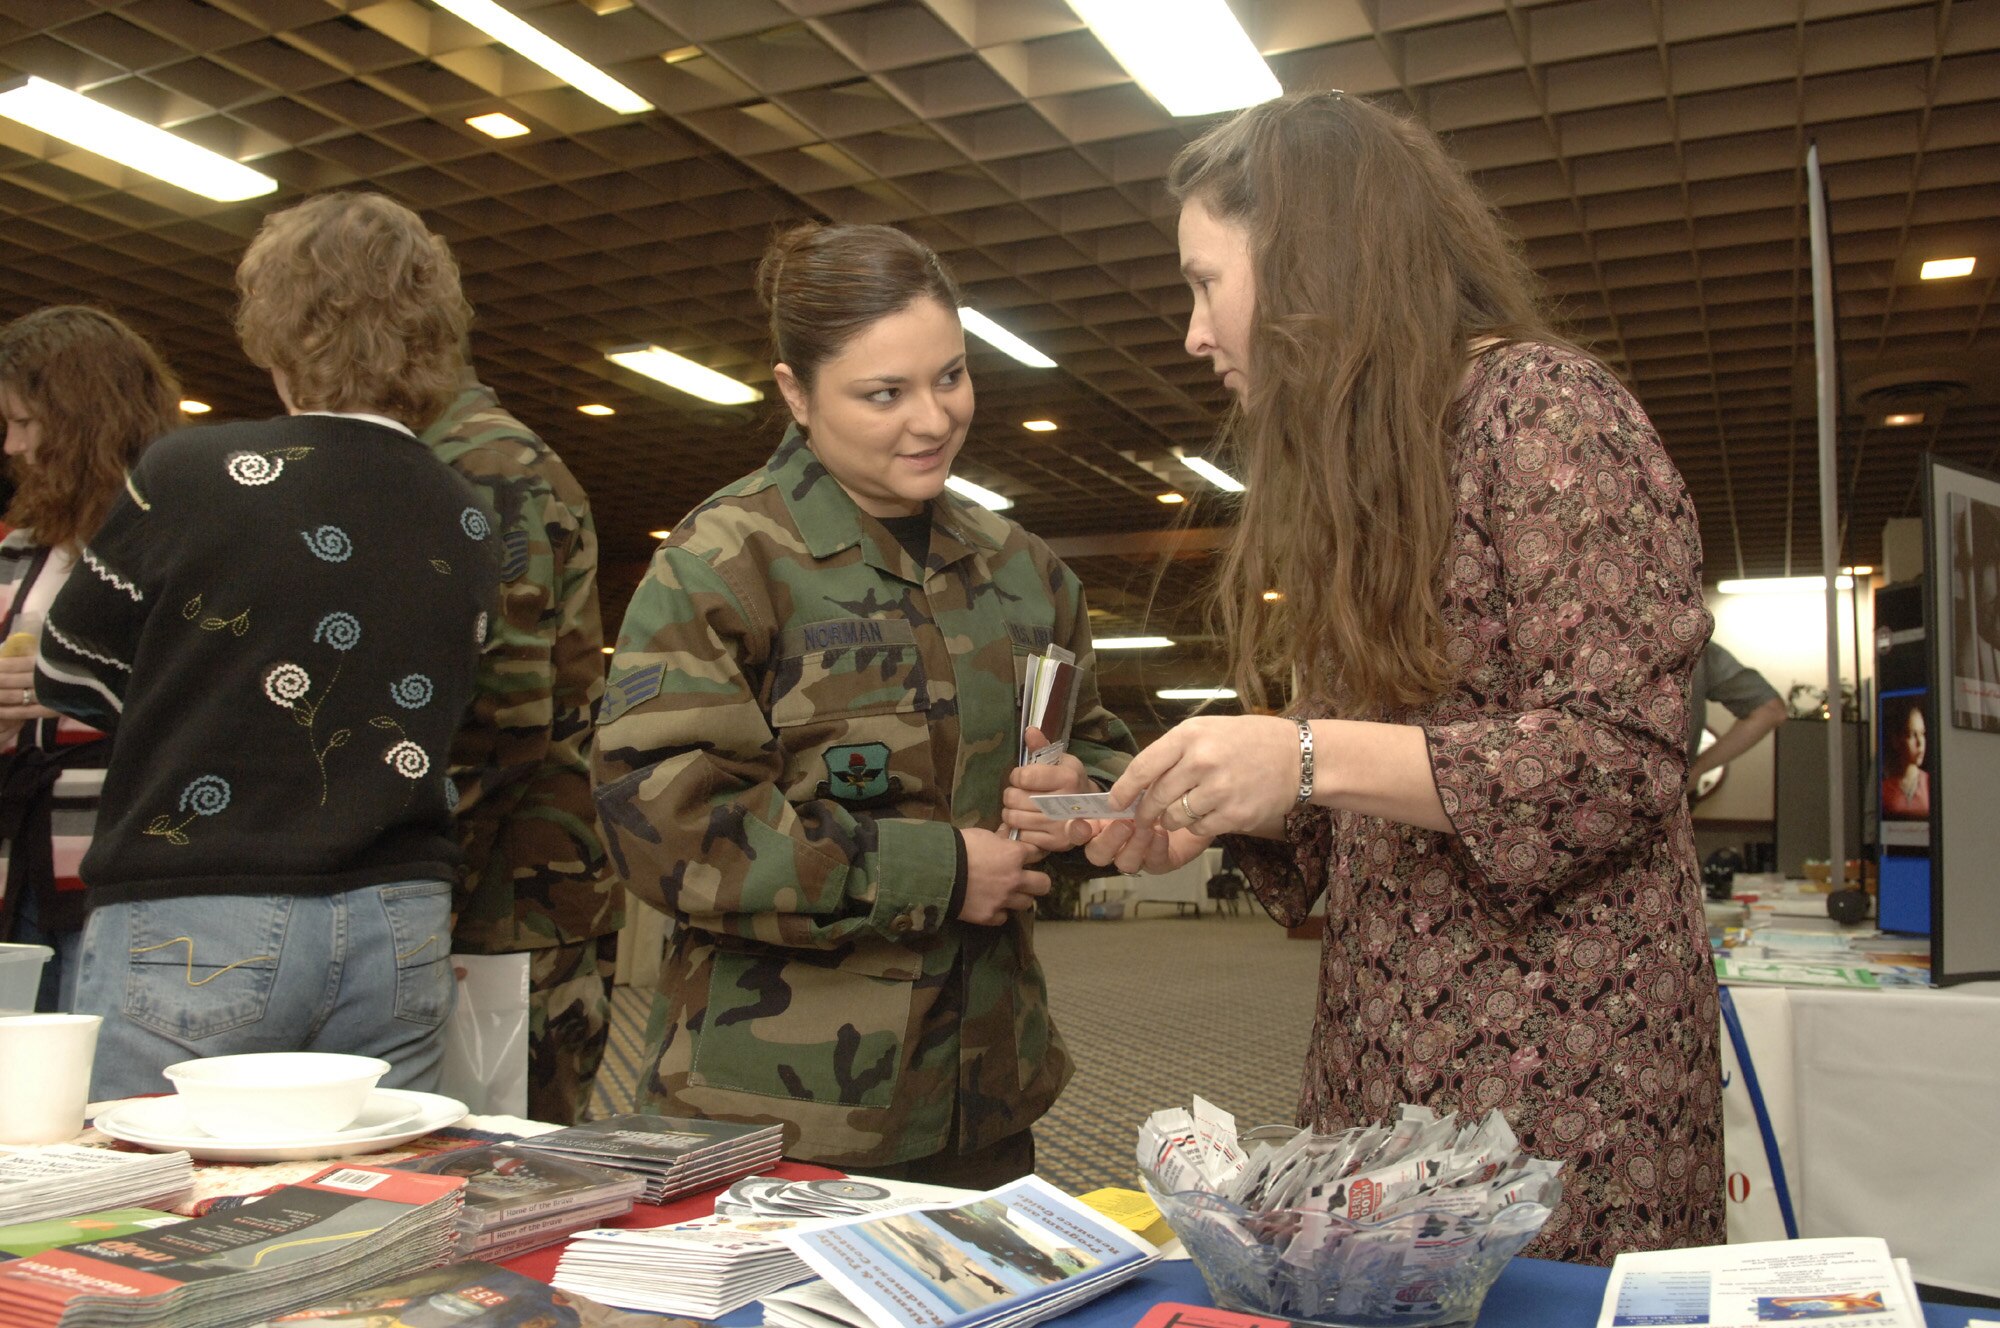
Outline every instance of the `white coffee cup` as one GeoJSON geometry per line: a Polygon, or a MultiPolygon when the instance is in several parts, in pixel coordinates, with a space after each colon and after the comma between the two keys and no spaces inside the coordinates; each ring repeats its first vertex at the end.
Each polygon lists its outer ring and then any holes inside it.
{"type": "Polygon", "coordinates": [[[31,1014],[0,1017],[0,1066],[8,1067],[6,1090],[0,1093],[0,1144],[33,1145],[64,1142],[82,1131],[101,1017],[93,1015],[31,1014]]]}

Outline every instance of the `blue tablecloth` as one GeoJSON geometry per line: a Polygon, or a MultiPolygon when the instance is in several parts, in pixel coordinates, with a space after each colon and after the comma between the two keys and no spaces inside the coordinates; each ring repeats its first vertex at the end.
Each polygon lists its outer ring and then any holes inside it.
{"type": "MultiPolygon", "coordinates": [[[[1478,1328],[1595,1328],[1608,1278],[1608,1269],[1516,1258],[1490,1291],[1478,1321],[1478,1328]]],[[[1186,1261],[1156,1263],[1131,1282],[1049,1323],[1066,1328],[1131,1328],[1153,1304],[1168,1301],[1207,1305],[1212,1303],[1197,1271],[1186,1261]]],[[[1994,1317],[1994,1312],[1925,1304],[1927,1328],[1964,1328],[1971,1316],[1994,1317]]],[[[762,1322],[761,1306],[754,1304],[720,1319],[724,1325],[754,1325],[762,1322]]]]}

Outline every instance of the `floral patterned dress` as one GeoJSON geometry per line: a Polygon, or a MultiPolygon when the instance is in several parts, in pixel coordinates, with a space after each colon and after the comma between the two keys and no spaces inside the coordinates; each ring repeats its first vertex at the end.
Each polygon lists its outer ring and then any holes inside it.
{"type": "Polygon", "coordinates": [[[1326,893],[1321,1000],[1303,1082],[1300,1121],[1325,1131],[1388,1118],[1403,1101],[1477,1114],[1498,1106],[1532,1154],[1564,1161],[1565,1196],[1529,1255],[1602,1265],[1622,1251],[1718,1243],[1724,1239],[1718,1012],[1684,781],[1688,678],[1713,625],[1702,604],[1696,516],[1678,475],[1641,408],[1604,366],[1568,350],[1529,343],[1488,352],[1461,402],[1454,476],[1459,511],[1443,584],[1450,657],[1461,669],[1459,686],[1422,710],[1390,717],[1422,726],[1451,836],[1369,816],[1309,808],[1289,818],[1289,843],[1232,839],[1255,894],[1280,923],[1298,923],[1326,893]]]}

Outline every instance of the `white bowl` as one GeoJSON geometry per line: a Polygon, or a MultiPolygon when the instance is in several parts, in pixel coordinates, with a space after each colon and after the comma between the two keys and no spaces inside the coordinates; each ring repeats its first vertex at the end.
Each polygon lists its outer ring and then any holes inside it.
{"type": "Polygon", "coordinates": [[[326,1137],[347,1128],[359,1115],[379,1079],[392,1067],[385,1060],[342,1054],[295,1052],[242,1054],[195,1059],[169,1066],[162,1073],[173,1083],[192,1123],[214,1138],[237,1142],[259,1142],[326,1137]]]}

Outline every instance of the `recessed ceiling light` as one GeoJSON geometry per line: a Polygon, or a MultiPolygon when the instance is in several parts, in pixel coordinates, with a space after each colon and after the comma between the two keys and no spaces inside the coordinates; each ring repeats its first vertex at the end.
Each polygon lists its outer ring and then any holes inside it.
{"type": "Polygon", "coordinates": [[[947,487],[974,502],[990,510],[999,511],[1014,506],[1011,499],[952,474],[945,482],[947,487]]]}
{"type": "Polygon", "coordinates": [[[1224,0],[1068,0],[1072,8],[1130,75],[1174,117],[1197,116],[1238,109],[1282,95],[1283,88],[1224,0]]]}
{"type": "Polygon", "coordinates": [[[1032,367],[1050,368],[1055,366],[1055,361],[1019,337],[1003,328],[978,311],[968,307],[960,307],[959,312],[964,329],[1017,360],[1032,367]]]}
{"type": "Polygon", "coordinates": [[[1262,593],[1262,599],[1266,602],[1275,602],[1280,601],[1284,598],[1282,592],[1272,589],[1268,589],[1262,593]]]}
{"type": "Polygon", "coordinates": [[[1162,636],[1133,636],[1129,637],[1103,637],[1095,639],[1093,645],[1097,650],[1125,650],[1152,649],[1170,647],[1176,643],[1172,640],[1162,636]]]}
{"type": "Polygon", "coordinates": [[[1035,419],[1022,421],[1022,427],[1027,430],[1035,432],[1051,432],[1058,430],[1058,425],[1053,421],[1045,419],[1035,419]]]}
{"type": "Polygon", "coordinates": [[[1912,413],[1893,413],[1885,416],[1883,422],[1886,426],[1895,427],[1903,427],[1917,425],[1924,422],[1925,416],[1921,411],[1912,413]]]}
{"type": "Polygon", "coordinates": [[[179,401],[179,407],[183,414],[190,415],[203,415],[211,412],[213,408],[209,403],[190,398],[179,401]]]}
{"type": "Polygon", "coordinates": [[[654,109],[650,102],[492,0],[435,0],[438,5],[595,100],[622,114],[634,114],[654,109]]]}
{"type": "Polygon", "coordinates": [[[1176,454],[1182,464],[1215,487],[1228,492],[1245,492],[1245,486],[1234,477],[1201,457],[1183,453],[1176,450],[1176,454]]]}
{"type": "Polygon", "coordinates": [[[529,127],[505,113],[493,112],[466,118],[465,124],[496,139],[504,139],[525,136],[531,132],[529,127]]]}
{"type": "Polygon", "coordinates": [[[748,404],[763,399],[763,393],[757,389],[656,345],[647,345],[608,352],[606,358],[620,366],[654,379],[680,391],[717,404],[732,405],[748,404]]]}
{"type": "Polygon", "coordinates": [[[704,53],[698,45],[686,45],[663,52],[660,57],[662,61],[670,65],[677,65],[699,57],[704,53]]]}
{"type": "Polygon", "coordinates": [[[1924,280],[1935,280],[1967,276],[1973,273],[1976,263],[1975,257],[1958,257],[1954,258],[1928,260],[1923,263],[1920,270],[1920,278],[1924,280]]]}
{"type": "Polygon", "coordinates": [[[54,83],[32,76],[0,85],[0,114],[40,132],[218,202],[235,202],[272,193],[279,187],[275,179],[54,83]]]}
{"type": "Polygon", "coordinates": [[[1163,504],[1174,505],[1183,503],[1187,500],[1183,494],[1170,491],[1156,495],[1157,501],[1163,504]]]}
{"type": "Polygon", "coordinates": [[[1236,699],[1238,694],[1234,689],[1223,687],[1180,687],[1159,689],[1155,692],[1158,698],[1168,700],[1225,700],[1236,699]]]}
{"type": "MultiPolygon", "coordinates": [[[[1824,593],[1826,579],[1822,576],[1807,577],[1734,579],[1721,581],[1717,588],[1720,593],[1736,595],[1759,595],[1824,593]]],[[[1849,590],[1853,585],[1853,578],[1847,574],[1836,577],[1836,589],[1849,590]]]]}
{"type": "Polygon", "coordinates": [[[606,417],[615,415],[615,409],[602,403],[587,403],[577,406],[578,412],[595,417],[606,417]]]}
{"type": "Polygon", "coordinates": [[[649,536],[655,539],[665,539],[671,535],[671,530],[665,529],[654,530],[649,532],[649,536]]]}

